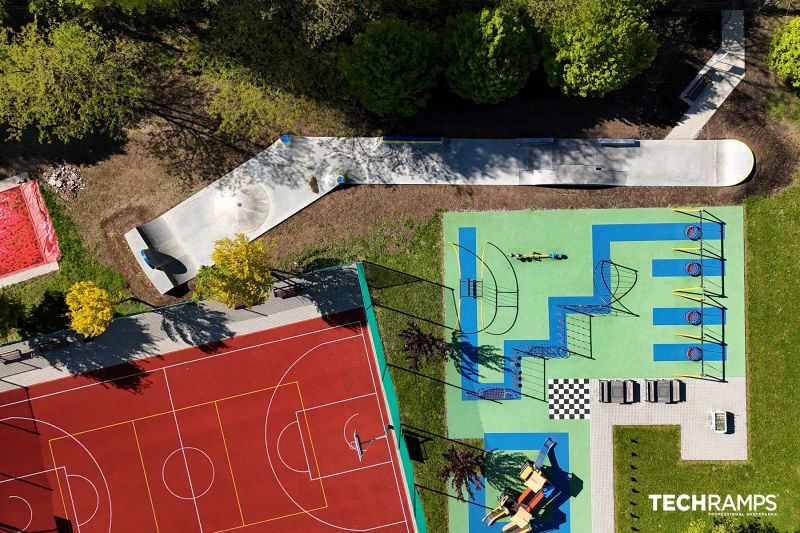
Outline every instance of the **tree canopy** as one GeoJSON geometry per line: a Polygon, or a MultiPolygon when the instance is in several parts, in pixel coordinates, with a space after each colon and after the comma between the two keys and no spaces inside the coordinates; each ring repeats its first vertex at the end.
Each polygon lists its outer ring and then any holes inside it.
{"type": "Polygon", "coordinates": [[[216,241],[212,254],[213,266],[202,266],[196,278],[194,298],[198,300],[208,299],[220,302],[232,308],[240,304],[250,307],[264,302],[268,297],[268,293],[274,282],[271,272],[271,250],[275,243],[260,240],[251,242],[241,233],[232,238],[228,238],[216,241]]]}
{"type": "Polygon", "coordinates": [[[445,71],[445,76],[452,91],[459,96],[470,99],[478,103],[496,103],[514,96],[525,84],[531,71],[539,62],[539,51],[531,34],[517,13],[503,7],[494,9],[484,9],[477,13],[466,13],[449,19],[446,26],[447,44],[449,61],[445,71]]]}
{"type": "Polygon", "coordinates": [[[649,66],[655,57],[658,49],[658,38],[645,19],[646,11],[627,0],[612,0],[600,2],[590,0],[581,2],[580,8],[562,14],[563,20],[556,19],[551,27],[546,30],[546,38],[544,66],[550,84],[560,88],[566,95],[589,96],[602,96],[625,85],[649,66]]]}
{"type": "Polygon", "coordinates": [[[430,97],[432,89],[437,85],[441,69],[439,48],[432,33],[419,24],[402,21],[393,15],[380,21],[370,23],[364,32],[356,36],[352,45],[343,50],[340,62],[341,71],[347,83],[366,108],[379,115],[409,116],[424,106],[430,97]]]}
{"type": "Polygon", "coordinates": [[[790,86],[796,90],[800,90],[800,17],[796,17],[780,28],[773,37],[766,60],[767,67],[786,79],[790,86]]]}
{"type": "Polygon", "coordinates": [[[468,494],[469,499],[473,499],[474,491],[483,488],[484,484],[481,474],[481,456],[473,451],[457,448],[451,444],[446,453],[442,453],[443,464],[438,472],[438,476],[442,481],[449,482],[456,494],[458,500],[465,501],[464,492],[468,494]]]}
{"type": "Polygon", "coordinates": [[[49,141],[54,137],[66,142],[96,132],[118,136],[132,117],[143,88],[142,82],[136,71],[137,53],[133,46],[121,40],[106,40],[97,30],[85,28],[74,22],[65,22],[46,30],[40,30],[35,23],[28,24],[16,33],[0,29],[0,121],[8,124],[10,137],[18,139],[27,127],[37,127],[41,141],[49,141]]]}
{"type": "Polygon", "coordinates": [[[68,292],[65,299],[69,310],[70,326],[78,333],[83,335],[87,338],[92,338],[104,333],[114,316],[114,308],[109,292],[90,281],[83,281],[73,285],[68,292]]]}

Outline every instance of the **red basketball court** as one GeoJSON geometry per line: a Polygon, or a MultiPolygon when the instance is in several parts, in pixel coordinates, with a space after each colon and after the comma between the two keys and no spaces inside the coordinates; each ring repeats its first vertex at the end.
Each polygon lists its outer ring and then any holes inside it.
{"type": "Polygon", "coordinates": [[[0,530],[21,531],[127,532],[326,531],[409,533],[415,529],[378,370],[361,313],[350,313],[326,320],[318,319],[226,340],[219,346],[194,348],[143,360],[116,369],[113,380],[77,376],[0,394],[0,530]]]}

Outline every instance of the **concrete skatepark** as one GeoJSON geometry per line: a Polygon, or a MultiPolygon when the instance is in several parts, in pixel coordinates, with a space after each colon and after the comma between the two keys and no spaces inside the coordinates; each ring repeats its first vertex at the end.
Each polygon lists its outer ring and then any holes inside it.
{"type": "Polygon", "coordinates": [[[284,137],[270,147],[156,219],[125,233],[126,241],[154,286],[163,294],[193,278],[201,265],[211,264],[210,255],[215,241],[241,232],[253,240],[306,207],[342,183],[406,185],[423,184],[465,185],[612,186],[733,186],[743,181],[751,174],[754,164],[753,154],[745,144],[735,140],[557,139],[549,138],[485,139],[401,138],[380,137],[364,138],[284,137]]]}

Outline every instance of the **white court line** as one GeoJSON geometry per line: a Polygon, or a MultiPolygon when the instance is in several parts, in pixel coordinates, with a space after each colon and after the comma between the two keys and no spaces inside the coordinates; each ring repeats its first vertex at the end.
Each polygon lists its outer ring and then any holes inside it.
{"type": "MultiPolygon", "coordinates": [[[[113,520],[113,509],[111,495],[107,479],[97,460],[85,445],[77,438],[73,435],[57,425],[47,421],[34,419],[26,417],[12,416],[0,419],[0,423],[10,420],[20,420],[43,424],[63,433],[66,437],[70,438],[79,446],[80,446],[93,462],[103,481],[108,504],[108,532],[111,532],[113,520]]],[[[56,467],[54,470],[58,470],[58,468],[62,468],[66,471],[66,467],[56,467]]]]}
{"type": "Polygon", "coordinates": [[[25,503],[29,510],[29,520],[25,526],[19,529],[19,531],[23,532],[27,530],[31,524],[33,520],[33,510],[31,505],[25,498],[18,496],[14,495],[10,495],[7,499],[18,499],[25,503]]]}
{"type": "MultiPolygon", "coordinates": [[[[78,524],[80,526],[84,525],[93,519],[97,513],[99,509],[100,505],[100,501],[99,492],[97,488],[92,481],[84,476],[77,474],[68,474],[65,468],[65,475],[67,479],[67,483],[71,494],[72,494],[72,488],[69,482],[69,478],[75,477],[82,479],[88,483],[95,492],[96,501],[96,505],[95,509],[89,518],[78,524]]],[[[76,514],[76,523],[78,519],[76,514]]]]}
{"type": "Polygon", "coordinates": [[[305,445],[302,428],[298,414],[302,411],[295,411],[295,416],[298,426],[300,437],[302,447],[308,468],[307,473],[309,474],[309,478],[313,481],[313,476],[311,472],[311,463],[309,459],[305,445]]]}
{"type": "MultiPolygon", "coordinates": [[[[409,527],[407,518],[403,521],[399,521],[368,528],[362,529],[351,528],[334,524],[328,522],[304,508],[286,489],[276,471],[271,456],[268,436],[269,420],[273,402],[276,396],[277,388],[275,388],[268,403],[264,427],[264,443],[267,462],[276,481],[281,489],[291,502],[309,518],[337,530],[343,531],[358,532],[371,531],[403,523],[405,523],[407,531],[409,527]]],[[[325,345],[334,343],[334,341],[323,342],[299,356],[295,360],[284,372],[277,382],[278,387],[282,385],[287,376],[300,361],[310,353],[319,348],[325,345]]],[[[365,351],[364,355],[369,362],[369,352],[365,351]]],[[[348,338],[358,337],[363,335],[354,335],[348,338]]],[[[377,392],[378,388],[372,388],[377,392]]],[[[405,517],[405,508],[403,511],[405,517]]]]}
{"type": "MultiPolygon", "coordinates": [[[[192,364],[242,351],[291,340],[305,336],[321,333],[341,328],[346,328],[354,324],[359,324],[363,329],[363,324],[359,321],[354,321],[346,324],[334,326],[269,341],[205,356],[188,361],[163,366],[153,370],[137,372],[115,378],[91,383],[72,388],[32,397],[0,405],[0,407],[7,407],[19,404],[28,403],[33,401],[90,387],[101,385],[115,381],[129,379],[136,376],[155,373],[159,370],[165,370],[170,368],[192,364]]],[[[194,348],[190,346],[184,348],[180,348],[164,354],[158,354],[141,358],[144,359],[168,355],[177,352],[194,348]]],[[[346,340],[358,337],[360,335],[350,335],[350,336],[323,342],[320,345],[346,340]]],[[[136,361],[135,358],[130,361],[136,361]]]]}
{"type": "MultiPolygon", "coordinates": [[[[292,467],[283,459],[281,452],[281,441],[284,434],[286,430],[290,427],[294,425],[298,425],[298,431],[301,432],[299,423],[296,419],[294,422],[291,422],[285,426],[278,436],[276,443],[276,448],[279,458],[286,468],[293,471],[297,473],[310,473],[310,469],[303,470],[299,470],[292,467]]],[[[304,455],[306,463],[308,467],[308,458],[305,453],[305,448],[303,444],[304,455]]],[[[302,435],[301,440],[302,442],[302,435]]]]}
{"type": "Polygon", "coordinates": [[[66,469],[62,465],[61,467],[57,467],[44,470],[32,473],[18,476],[14,476],[4,480],[0,480],[0,484],[11,482],[19,480],[23,478],[30,477],[59,470],[60,469],[66,469]]]}
{"type": "Polygon", "coordinates": [[[81,532],[81,524],[78,519],[77,510],[74,500],[71,486],[69,482],[69,475],[67,472],[66,468],[64,468],[65,478],[65,482],[69,499],[71,503],[72,510],[72,514],[77,528],[77,533],[81,532]]]}
{"type": "Polygon", "coordinates": [[[376,392],[369,393],[340,400],[336,401],[305,408],[300,411],[307,411],[320,408],[338,404],[358,399],[376,395],[376,392]]]}
{"type": "Polygon", "coordinates": [[[313,481],[317,481],[321,479],[325,479],[338,476],[355,472],[384,465],[389,464],[393,462],[391,458],[387,461],[386,461],[369,465],[352,469],[325,475],[314,478],[312,478],[313,481]]]}
{"type": "MultiPolygon", "coordinates": [[[[391,469],[395,479],[395,485],[400,502],[407,531],[411,533],[411,525],[406,510],[406,503],[411,510],[410,494],[405,489],[401,489],[397,475],[396,468],[392,456],[391,443],[387,438],[387,449],[392,465],[391,469]]],[[[380,390],[375,380],[373,364],[374,357],[370,357],[370,351],[367,345],[364,333],[364,328],[360,328],[360,334],[364,348],[365,355],[373,383],[373,388],[376,392],[376,400],[379,404],[379,411],[384,429],[386,430],[387,426],[386,422],[383,416],[383,411],[380,407],[380,400],[377,391],[383,391],[382,384],[380,390]]],[[[392,416],[388,406],[384,390],[383,403],[388,415],[392,416]]],[[[400,460],[399,451],[396,457],[400,460]]]]}
{"type": "Polygon", "coordinates": [[[199,511],[199,508],[193,485],[183,442],[172,395],[167,374],[165,368],[162,368],[172,410],[179,442],[183,457],[193,503],[195,508],[199,526],[201,533],[203,532],[203,526],[199,511]]]}

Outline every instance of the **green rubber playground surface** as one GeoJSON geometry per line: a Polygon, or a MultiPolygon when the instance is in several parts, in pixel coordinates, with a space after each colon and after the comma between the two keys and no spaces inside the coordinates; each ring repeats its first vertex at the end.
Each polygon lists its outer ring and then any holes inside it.
{"type": "MultiPolygon", "coordinates": [[[[547,509],[550,528],[556,531],[591,532],[589,420],[552,420],[548,413],[547,390],[548,380],[598,378],[660,378],[702,374],[714,378],[745,376],[743,233],[743,210],[739,207],[714,207],[707,211],[725,222],[724,226],[667,209],[638,209],[448,213],[444,215],[444,283],[446,324],[468,333],[461,342],[470,347],[478,365],[448,364],[446,394],[448,431],[451,438],[486,438],[486,442],[537,443],[556,433],[558,462],[569,474],[569,486],[563,484],[559,509],[547,509]],[[513,358],[519,349],[530,350],[530,346],[548,346],[564,357],[548,358],[525,356],[520,361],[521,387],[513,358]],[[478,399],[484,390],[516,390],[518,399],[489,400],[478,399]],[[524,261],[508,258],[508,254],[561,253],[567,258],[524,261]],[[685,321],[686,312],[695,309],[703,314],[704,344],[692,337],[700,335],[700,328],[685,321]],[[701,345],[707,358],[702,364],[686,358],[686,348],[701,345]],[[703,277],[692,277],[685,271],[689,262],[701,262],[703,277]],[[700,226],[702,241],[693,241],[686,234],[686,226],[700,226]],[[707,341],[712,338],[725,339],[725,362],[719,345],[707,341]],[[703,242],[702,262],[696,250],[678,251],[673,248],[696,248],[703,242]],[[706,294],[703,304],[698,302],[701,282],[706,294]],[[688,299],[672,292],[683,289],[688,299]]],[[[486,486],[473,503],[450,502],[450,532],[500,531],[502,522],[492,528],[480,525],[480,519],[496,502],[499,491],[516,483],[514,476],[523,456],[533,459],[539,447],[491,451],[486,486]]]]}

